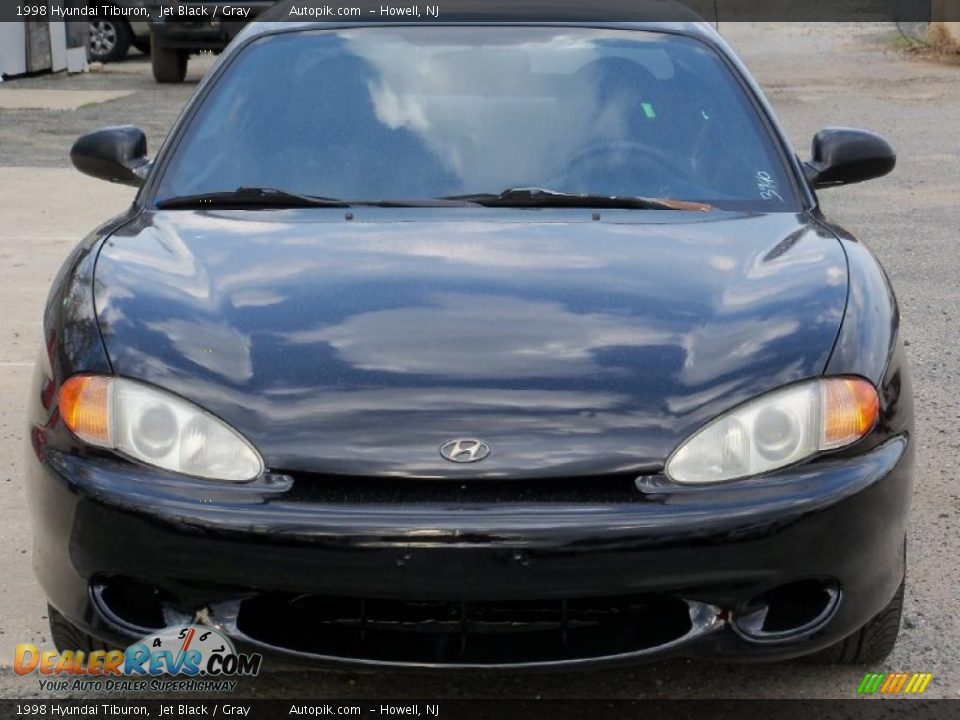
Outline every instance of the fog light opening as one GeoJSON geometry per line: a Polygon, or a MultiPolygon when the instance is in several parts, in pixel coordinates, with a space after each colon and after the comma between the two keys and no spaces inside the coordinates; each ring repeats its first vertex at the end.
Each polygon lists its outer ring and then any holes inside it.
{"type": "Polygon", "coordinates": [[[165,619],[163,598],[156,588],[146,583],[122,577],[112,577],[99,579],[91,588],[94,604],[103,616],[112,623],[121,627],[134,630],[151,632],[165,628],[168,624],[165,619]]]}
{"type": "Polygon", "coordinates": [[[753,640],[782,639],[789,636],[805,634],[817,629],[826,623],[833,614],[839,601],[839,590],[836,582],[830,579],[807,579],[772,588],[751,599],[744,607],[733,614],[733,626],[743,635],[753,640]]]}

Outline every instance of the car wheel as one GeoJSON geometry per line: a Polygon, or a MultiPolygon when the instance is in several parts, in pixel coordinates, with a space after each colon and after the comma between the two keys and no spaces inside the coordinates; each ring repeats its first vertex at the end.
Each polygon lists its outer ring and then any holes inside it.
{"type": "Polygon", "coordinates": [[[840,664],[870,664],[882,661],[893,651],[899,632],[902,614],[905,586],[905,579],[888,605],[857,631],[846,638],[825,649],[805,658],[808,662],[840,664]]]}
{"type": "Polygon", "coordinates": [[[159,83],[178,83],[183,81],[186,76],[188,57],[188,52],[164,47],[154,43],[151,49],[151,61],[154,78],[159,83]]]}
{"type": "Polygon", "coordinates": [[[112,62],[124,59],[129,49],[132,38],[132,33],[126,22],[106,19],[96,19],[89,22],[88,57],[91,61],[112,62]]]}
{"type": "Polygon", "coordinates": [[[88,654],[94,650],[108,650],[104,642],[86,633],[68,620],[52,606],[48,605],[48,615],[52,641],[59,652],[81,650],[88,654]]]}
{"type": "Polygon", "coordinates": [[[133,37],[132,44],[137,50],[146,55],[149,55],[151,51],[151,45],[150,36],[144,37],[133,37]]]}

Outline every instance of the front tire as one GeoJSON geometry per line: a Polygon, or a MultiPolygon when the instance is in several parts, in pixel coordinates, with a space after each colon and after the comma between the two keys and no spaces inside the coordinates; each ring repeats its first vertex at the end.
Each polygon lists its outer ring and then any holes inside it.
{"type": "Polygon", "coordinates": [[[129,26],[125,21],[120,21],[101,18],[89,21],[89,36],[87,46],[88,60],[106,63],[122,60],[127,54],[132,41],[132,33],[129,26]]]}
{"type": "Polygon", "coordinates": [[[151,47],[151,61],[154,78],[159,83],[182,83],[186,76],[188,60],[188,52],[164,47],[154,40],[151,47]]]}
{"type": "Polygon", "coordinates": [[[52,641],[59,652],[80,650],[89,655],[93,651],[108,649],[102,641],[86,633],[68,620],[52,606],[48,605],[48,618],[52,641]]]}
{"type": "Polygon", "coordinates": [[[905,586],[905,579],[888,605],[858,630],[846,638],[823,650],[808,657],[808,661],[817,663],[846,664],[856,665],[877,663],[886,659],[895,647],[901,623],[905,586]]]}

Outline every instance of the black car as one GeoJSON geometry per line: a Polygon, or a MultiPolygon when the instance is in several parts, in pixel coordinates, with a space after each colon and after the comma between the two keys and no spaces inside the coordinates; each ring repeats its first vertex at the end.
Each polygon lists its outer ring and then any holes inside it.
{"type": "Polygon", "coordinates": [[[799,161],[757,85],[712,26],[694,23],[574,23],[439,24],[254,23],[223,54],[152,162],[139,129],[115,126],[80,138],[71,153],[78,170],[141,188],[133,206],[95,231],[74,250],[53,285],[43,318],[46,343],[32,389],[30,480],[37,574],[49,599],[54,642],[61,648],[117,647],[185,621],[208,625],[245,648],[315,664],[475,668],[553,667],[628,662],[669,655],[775,660],[804,656],[854,663],[879,660],[895,645],[904,593],[906,524],[913,474],[913,402],[893,290],[871,250],[822,214],[815,190],[884,175],[896,164],[891,146],[871,132],[833,128],[817,134],[809,163],[799,161]]]}
{"type": "Polygon", "coordinates": [[[244,0],[224,2],[217,0],[138,0],[145,4],[150,13],[150,38],[152,74],[158,83],[179,83],[185,80],[190,55],[203,52],[220,53],[242,29],[245,25],[274,4],[275,0],[244,0]]]}

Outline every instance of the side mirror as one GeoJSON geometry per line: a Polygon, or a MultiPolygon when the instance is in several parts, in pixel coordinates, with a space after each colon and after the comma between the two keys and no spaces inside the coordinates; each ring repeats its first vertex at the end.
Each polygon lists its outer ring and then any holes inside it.
{"type": "Polygon", "coordinates": [[[826,128],[817,133],[812,144],[812,158],[804,167],[806,178],[817,189],[859,182],[883,176],[892,171],[896,163],[896,154],[891,145],[883,138],[871,132],[848,128],[826,128]]]}
{"type": "Polygon", "coordinates": [[[144,184],[152,164],[147,155],[147,140],[142,130],[132,126],[116,126],[106,128],[81,136],[73,145],[70,155],[73,165],[82,173],[111,182],[139,187],[144,184]]]}

